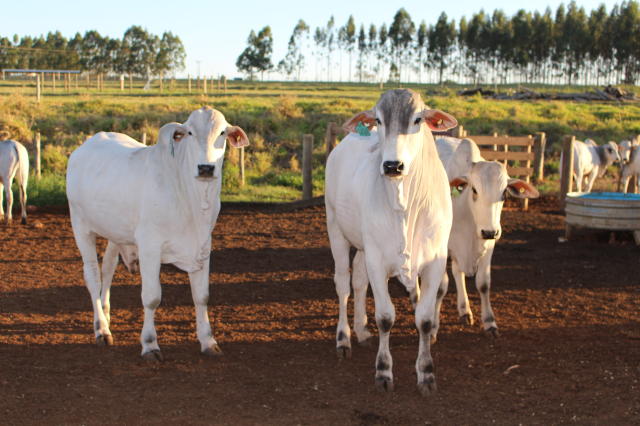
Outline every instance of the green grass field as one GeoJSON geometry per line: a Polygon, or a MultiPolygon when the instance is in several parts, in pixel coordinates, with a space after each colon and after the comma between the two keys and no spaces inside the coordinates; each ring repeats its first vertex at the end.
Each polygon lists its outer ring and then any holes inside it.
{"type": "MultiPolygon", "coordinates": [[[[35,81],[0,80],[0,137],[9,137],[29,144],[35,131],[41,132],[43,150],[42,159],[44,178],[38,182],[32,178],[29,189],[29,203],[37,205],[64,204],[64,173],[67,155],[87,137],[100,130],[126,133],[140,141],[144,132],[148,143],[154,143],[160,126],[169,121],[185,121],[191,111],[203,105],[210,105],[223,112],[230,123],[241,126],[249,136],[252,145],[246,149],[246,183],[241,188],[238,177],[238,155],[236,150],[228,148],[224,174],[223,201],[290,201],[300,198],[302,181],[299,169],[302,134],[309,133],[315,136],[314,161],[314,195],[321,195],[323,186],[324,139],[327,122],[342,123],[356,112],[371,108],[382,92],[398,85],[386,85],[382,90],[378,85],[337,83],[254,82],[229,81],[226,92],[209,82],[207,95],[192,80],[192,93],[188,93],[186,81],[166,82],[161,94],[157,81],[150,91],[141,90],[142,82],[135,81],[133,90],[120,91],[119,82],[106,81],[104,90],[98,91],[92,81],[89,87],[84,79],[66,91],[59,80],[54,91],[51,80],[46,80],[40,104],[35,101],[35,81]]],[[[550,171],[555,171],[553,161],[563,136],[572,133],[579,139],[590,137],[601,143],[610,140],[618,141],[640,133],[640,104],[594,103],[555,101],[506,101],[486,100],[479,97],[459,97],[454,94],[461,86],[403,85],[420,92],[428,105],[452,113],[470,134],[499,134],[523,135],[546,131],[550,153],[550,171]]],[[[585,87],[536,87],[540,91],[586,91],[585,87]]],[[[552,175],[543,188],[546,192],[558,190],[552,175]]],[[[515,87],[498,87],[503,92],[515,87]]]]}

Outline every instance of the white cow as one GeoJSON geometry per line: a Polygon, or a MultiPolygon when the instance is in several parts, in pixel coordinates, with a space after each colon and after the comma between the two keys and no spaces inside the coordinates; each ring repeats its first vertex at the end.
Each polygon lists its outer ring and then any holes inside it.
{"type": "Polygon", "coordinates": [[[631,145],[628,152],[627,161],[622,161],[621,177],[622,191],[626,193],[628,192],[628,188],[629,182],[632,177],[635,177],[635,184],[630,192],[638,193],[638,183],[640,180],[640,145],[631,145]]]}
{"type": "MultiPolygon", "coordinates": [[[[584,192],[591,192],[596,177],[602,177],[606,171],[607,167],[620,160],[617,143],[613,142],[598,146],[592,139],[586,139],[585,142],[578,141],[574,141],[574,164],[573,171],[575,179],[577,191],[581,193],[585,184],[584,192]]],[[[563,160],[561,155],[561,165],[563,160]]]]}
{"type": "Polygon", "coordinates": [[[184,124],[170,123],[160,128],[157,145],[147,147],[122,134],[101,132],[90,138],[70,155],[67,173],[67,192],[74,235],[84,263],[84,276],[93,304],[96,342],[101,345],[113,343],[109,323],[109,289],[120,251],[130,269],[138,259],[142,280],[142,301],[144,308],[144,323],[141,335],[143,359],[162,360],[154,323],[154,313],[161,300],[159,273],[161,263],[171,263],[188,273],[196,312],[197,334],[203,354],[214,355],[220,351],[211,331],[207,310],[209,291],[209,260],[211,248],[211,234],[220,209],[220,196],[223,158],[227,139],[234,148],[248,145],[248,138],[242,129],[228,124],[222,113],[207,106],[193,112],[184,124]],[[96,235],[109,240],[104,256],[101,275],[96,254],[96,235]]]}
{"type": "Polygon", "coordinates": [[[12,140],[0,141],[0,220],[4,219],[5,213],[3,207],[3,187],[6,194],[7,204],[7,210],[6,217],[7,223],[11,223],[12,219],[13,196],[11,187],[15,176],[17,176],[17,181],[19,186],[19,190],[21,207],[21,223],[26,225],[27,221],[26,207],[27,197],[27,188],[29,172],[29,162],[27,150],[23,145],[16,141],[12,140]]]}
{"type": "Polygon", "coordinates": [[[426,108],[419,94],[409,90],[392,90],[383,94],[373,109],[357,114],[345,124],[345,129],[353,132],[359,123],[378,130],[368,137],[349,134],[329,156],[326,169],[325,194],[328,232],[335,265],[334,279],[339,300],[339,317],[336,342],[339,357],[351,356],[350,331],[347,318],[347,305],[350,292],[349,251],[352,246],[357,249],[353,264],[353,283],[355,298],[354,329],[360,343],[369,338],[365,306],[367,282],[371,282],[375,303],[375,315],[379,333],[379,346],[376,361],[375,385],[379,390],[393,390],[392,360],[389,348],[389,334],[395,319],[395,310],[387,289],[388,278],[396,275],[410,293],[415,307],[415,321],[420,337],[419,350],[416,366],[418,388],[425,395],[436,389],[433,363],[430,351],[430,336],[434,325],[436,298],[446,266],[447,243],[452,217],[447,177],[436,151],[431,130],[441,131],[457,126],[455,118],[443,112],[426,108]],[[422,288],[417,285],[419,276],[422,288]]]}
{"type": "MultiPolygon", "coordinates": [[[[461,140],[456,138],[445,137],[436,139],[438,153],[445,167],[451,186],[457,189],[459,195],[452,197],[453,213],[453,223],[449,240],[449,255],[451,259],[451,269],[456,283],[458,312],[462,320],[470,324],[474,324],[466,289],[465,276],[476,276],[475,283],[481,299],[481,316],[484,330],[494,337],[498,336],[497,326],[490,302],[491,270],[491,260],[496,241],[502,236],[500,221],[503,204],[507,194],[520,198],[535,198],[540,195],[533,186],[521,180],[510,178],[504,165],[494,161],[484,161],[476,144],[470,139],[461,140]]],[[[443,289],[448,288],[448,277],[445,271],[443,278],[443,289]]],[[[437,308],[438,317],[442,299],[439,298],[437,308]]]]}

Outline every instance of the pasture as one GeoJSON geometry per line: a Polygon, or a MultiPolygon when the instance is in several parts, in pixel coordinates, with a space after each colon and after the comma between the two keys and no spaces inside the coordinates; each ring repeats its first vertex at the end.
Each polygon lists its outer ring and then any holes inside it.
{"type": "MultiPolygon", "coordinates": [[[[414,364],[417,351],[417,334],[407,295],[398,283],[389,283],[398,317],[390,335],[397,389],[391,394],[379,394],[373,387],[376,338],[370,347],[353,346],[353,359],[338,361],[334,346],[337,304],[332,276],[333,268],[325,226],[324,209],[317,207],[295,210],[278,207],[224,206],[213,236],[210,311],[214,331],[225,355],[212,360],[199,355],[187,274],[167,266],[162,269],[163,300],[155,319],[165,359],[161,364],[148,364],[140,358],[139,332],[141,328],[140,278],[118,265],[112,291],[112,328],[116,345],[108,348],[94,346],[90,300],[82,279],[82,264],[66,213],[33,213],[30,226],[1,227],[0,280],[0,362],[2,366],[0,412],[5,422],[17,424],[45,423],[316,424],[487,424],[632,423],[640,417],[639,381],[640,377],[640,314],[637,251],[629,235],[620,234],[616,244],[605,245],[607,236],[595,235],[565,244],[557,243],[565,225],[552,197],[532,200],[529,213],[507,208],[503,215],[504,236],[497,244],[493,265],[493,307],[502,335],[495,341],[482,334],[480,327],[463,325],[458,320],[452,283],[444,304],[439,340],[432,348],[439,388],[435,395],[425,400],[416,390],[414,364]]],[[[479,316],[479,298],[469,285],[473,314],[479,316]]],[[[369,320],[373,320],[373,300],[368,301],[369,320]]]]}

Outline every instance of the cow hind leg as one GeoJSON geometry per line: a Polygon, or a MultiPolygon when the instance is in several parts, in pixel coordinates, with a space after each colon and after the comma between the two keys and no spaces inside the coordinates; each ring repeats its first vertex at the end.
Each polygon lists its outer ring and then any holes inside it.
{"type": "Polygon", "coordinates": [[[459,268],[456,261],[452,260],[451,267],[456,285],[457,305],[460,321],[471,326],[474,322],[473,315],[470,306],[466,289],[466,283],[465,274],[459,268]]]}
{"type": "Polygon", "coordinates": [[[3,205],[4,201],[4,186],[1,176],[0,179],[0,220],[4,220],[5,216],[5,213],[3,205]]]}
{"type": "Polygon", "coordinates": [[[12,184],[13,178],[10,177],[7,182],[4,189],[5,189],[6,202],[7,206],[6,211],[6,217],[7,224],[10,224],[12,220],[13,195],[11,187],[12,187],[12,184]]]}
{"type": "Polygon", "coordinates": [[[161,291],[159,275],[160,271],[161,259],[160,252],[154,247],[148,247],[138,244],[139,254],[140,269],[142,280],[142,301],[144,309],[144,323],[140,338],[142,349],[141,354],[144,360],[155,361],[162,361],[163,359],[158,343],[154,320],[155,312],[161,301],[161,291]]]}
{"type": "Polygon", "coordinates": [[[347,308],[350,292],[349,252],[350,245],[334,221],[331,213],[328,209],[327,214],[328,219],[327,226],[330,242],[330,244],[335,266],[334,279],[339,305],[339,315],[336,333],[336,347],[338,358],[350,358],[351,354],[350,331],[347,314],[347,308]]]}
{"type": "Polygon", "coordinates": [[[118,262],[119,246],[109,240],[103,256],[101,271],[102,280],[101,291],[101,295],[102,309],[108,324],[110,325],[110,290],[115,270],[117,266],[118,262]]]}
{"type": "Polygon", "coordinates": [[[112,345],[113,341],[109,327],[108,320],[104,313],[101,296],[101,279],[96,250],[96,236],[93,232],[86,230],[82,224],[72,220],[74,236],[83,260],[83,271],[85,283],[90,294],[94,315],[94,320],[93,325],[96,343],[98,346],[112,345]]]}
{"type": "Polygon", "coordinates": [[[26,225],[27,223],[27,212],[26,205],[27,199],[26,186],[24,182],[20,181],[19,190],[20,197],[21,211],[21,224],[26,225]]]}
{"type": "Polygon", "coordinates": [[[439,329],[440,321],[440,314],[441,310],[442,302],[447,292],[448,288],[449,280],[447,272],[445,270],[439,287],[436,296],[436,303],[434,319],[430,340],[431,344],[436,343],[437,339],[437,334],[439,329]]]}
{"type": "Polygon", "coordinates": [[[223,353],[213,335],[207,310],[209,297],[209,257],[204,262],[204,267],[200,270],[189,274],[192,296],[195,307],[196,324],[197,334],[201,347],[201,353],[207,356],[215,357],[223,353]]]}
{"type": "Polygon", "coordinates": [[[359,344],[364,345],[368,344],[369,340],[372,335],[367,326],[366,298],[369,280],[366,270],[366,266],[364,252],[360,250],[356,254],[353,263],[353,268],[352,281],[354,292],[354,330],[359,344]]]}

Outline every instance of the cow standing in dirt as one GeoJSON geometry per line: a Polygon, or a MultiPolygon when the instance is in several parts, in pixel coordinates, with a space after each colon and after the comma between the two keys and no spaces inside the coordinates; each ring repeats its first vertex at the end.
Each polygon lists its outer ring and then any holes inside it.
{"type": "Polygon", "coordinates": [[[221,352],[211,330],[207,310],[209,291],[209,261],[211,249],[211,234],[220,210],[220,196],[223,158],[227,140],[235,147],[247,146],[248,138],[242,129],[228,124],[220,112],[206,106],[193,112],[185,124],[171,123],[160,128],[157,145],[147,147],[122,134],[101,132],[90,138],[70,156],[67,174],[67,192],[74,235],[83,260],[85,281],[93,302],[95,335],[97,344],[113,344],[109,324],[109,290],[119,251],[130,263],[137,256],[142,279],[142,301],[144,308],[144,323],[140,339],[143,359],[162,360],[154,323],[154,314],[161,300],[160,267],[162,263],[173,264],[188,273],[196,314],[197,334],[203,354],[214,355],[221,352]],[[98,235],[109,240],[100,273],[96,252],[96,239],[98,235]]]}
{"type": "MultiPolygon", "coordinates": [[[[467,295],[465,277],[475,275],[475,284],[481,298],[481,314],[483,329],[493,337],[498,337],[498,328],[490,303],[491,271],[491,261],[496,242],[502,235],[500,220],[504,200],[508,194],[518,198],[535,198],[540,195],[533,186],[521,180],[510,178],[504,165],[494,161],[484,161],[476,144],[472,140],[443,137],[436,140],[438,153],[445,167],[451,186],[457,189],[459,194],[452,197],[453,215],[453,223],[448,245],[451,259],[451,268],[456,284],[458,312],[464,323],[473,324],[473,317],[467,295]]],[[[436,332],[439,325],[439,315],[442,298],[438,299],[436,319],[436,332]]],[[[448,288],[448,276],[445,272],[443,276],[443,290],[448,288]]]]}
{"type": "Polygon", "coordinates": [[[29,172],[29,162],[27,150],[23,145],[16,141],[12,140],[0,141],[0,220],[5,219],[5,212],[3,208],[3,189],[6,196],[7,209],[6,210],[6,221],[10,224],[12,220],[12,214],[13,200],[12,185],[14,177],[18,177],[17,178],[21,208],[21,223],[26,225],[27,221],[26,203],[27,201],[27,188],[29,172]]]}
{"type": "Polygon", "coordinates": [[[395,310],[388,291],[388,279],[396,275],[410,293],[415,306],[415,323],[420,336],[416,367],[418,388],[425,395],[436,389],[433,363],[430,351],[430,341],[435,313],[436,298],[440,291],[441,279],[446,267],[447,243],[452,217],[447,176],[437,154],[431,130],[442,131],[457,126],[455,118],[443,112],[427,108],[418,94],[409,90],[393,90],[383,94],[373,109],[357,114],[344,125],[352,133],[360,123],[370,128],[377,127],[377,132],[367,138],[350,133],[330,155],[327,162],[325,189],[328,234],[335,263],[334,279],[339,300],[339,318],[337,330],[337,348],[339,356],[350,356],[350,331],[347,318],[347,305],[350,292],[349,251],[352,246],[358,249],[353,264],[353,284],[355,296],[355,333],[360,342],[370,337],[366,327],[365,303],[367,282],[371,282],[376,307],[375,315],[379,333],[379,346],[376,361],[375,385],[379,390],[393,390],[392,359],[389,349],[389,335],[395,320],[395,310]]]}

